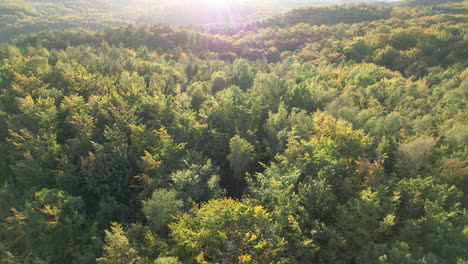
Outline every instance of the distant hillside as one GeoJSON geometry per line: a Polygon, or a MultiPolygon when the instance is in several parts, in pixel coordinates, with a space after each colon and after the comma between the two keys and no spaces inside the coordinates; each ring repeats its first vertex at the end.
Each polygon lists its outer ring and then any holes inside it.
{"type": "Polygon", "coordinates": [[[223,24],[236,25],[261,19],[274,14],[280,11],[280,9],[269,7],[265,5],[259,5],[256,3],[246,3],[222,1],[215,3],[208,1],[189,1],[185,4],[176,1],[173,3],[163,5],[145,12],[135,20],[138,23],[149,23],[154,24],[161,23],[175,25],[183,25],[218,24],[223,24]]]}
{"type": "Polygon", "coordinates": [[[452,3],[463,2],[463,0],[405,0],[401,2],[402,5],[411,6],[426,6],[442,4],[447,3],[452,3]]]}
{"type": "Polygon", "coordinates": [[[55,1],[36,1],[14,0],[0,0],[0,41],[11,39],[23,34],[27,34],[34,33],[46,30],[57,29],[85,28],[94,30],[109,26],[115,26],[127,24],[131,21],[121,19],[111,13],[108,13],[103,5],[92,5],[87,1],[68,1],[63,2],[55,1]]]}
{"type": "Polygon", "coordinates": [[[421,70],[414,63],[424,61],[424,67],[440,65],[446,66],[467,57],[466,42],[463,37],[468,32],[459,30],[468,27],[468,20],[464,12],[468,1],[463,3],[412,9],[402,7],[385,7],[367,4],[354,4],[335,6],[302,8],[292,10],[284,14],[272,17],[260,22],[246,24],[234,29],[229,27],[208,28],[203,31],[175,27],[168,25],[148,25],[136,26],[132,25],[106,29],[100,32],[80,31],[68,31],[46,32],[42,34],[29,36],[16,42],[17,46],[41,45],[48,48],[62,49],[70,45],[100,45],[103,41],[116,46],[122,45],[135,49],[144,46],[151,50],[157,50],[177,54],[182,51],[195,53],[203,57],[215,56],[224,60],[233,60],[240,57],[253,60],[266,59],[271,62],[275,62],[293,54],[302,60],[312,60],[318,63],[327,59],[339,64],[347,60],[372,62],[386,65],[393,70],[412,72],[421,70]],[[390,26],[399,29],[390,34],[386,32],[390,26]],[[353,35],[342,33],[345,31],[354,31],[353,35]],[[457,30],[453,29],[451,25],[457,25],[457,30]]]}
{"type": "MultiPolygon", "coordinates": [[[[285,0],[265,1],[239,0],[235,1],[229,0],[219,2],[206,0],[178,0],[174,1],[140,0],[130,1],[122,0],[0,0],[0,41],[8,40],[18,36],[47,30],[80,28],[96,30],[109,26],[146,23],[153,24],[168,24],[181,26],[214,24],[223,26],[238,27],[242,24],[257,21],[290,9],[305,6],[362,2],[359,0],[327,0],[323,1],[309,0],[283,1],[285,0]]],[[[367,2],[379,2],[373,0],[367,2]]]]}
{"type": "Polygon", "coordinates": [[[257,30],[261,28],[265,28],[274,26],[279,27],[288,27],[303,23],[303,24],[314,25],[335,25],[340,23],[349,24],[386,19],[390,18],[393,8],[377,5],[361,4],[336,5],[332,6],[308,7],[293,9],[285,13],[270,17],[266,19],[243,25],[236,31],[245,30],[257,30]]]}

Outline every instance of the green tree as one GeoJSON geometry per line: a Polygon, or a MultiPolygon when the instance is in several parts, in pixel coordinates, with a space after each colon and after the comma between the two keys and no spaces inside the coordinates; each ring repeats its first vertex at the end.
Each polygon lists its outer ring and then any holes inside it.
{"type": "Polygon", "coordinates": [[[96,259],[97,263],[102,264],[149,264],[150,262],[144,258],[140,256],[138,252],[133,248],[132,248],[125,232],[120,224],[114,222],[111,227],[111,231],[105,230],[105,240],[106,244],[103,249],[104,249],[104,256],[96,259]]]}
{"type": "Polygon", "coordinates": [[[361,38],[357,38],[348,46],[344,48],[345,55],[350,59],[358,63],[363,61],[366,60],[367,56],[371,55],[373,51],[371,47],[366,43],[364,39],[361,38]]]}
{"type": "Polygon", "coordinates": [[[186,156],[182,160],[183,165],[181,169],[176,170],[171,173],[171,178],[173,182],[172,187],[176,189],[181,196],[184,197],[187,202],[195,201],[196,202],[204,202],[212,198],[219,198],[223,193],[220,186],[220,179],[218,169],[212,162],[211,160],[206,158],[200,153],[193,151],[189,151],[186,156]]]}
{"type": "Polygon", "coordinates": [[[154,262],[154,264],[181,264],[183,263],[179,261],[178,258],[174,257],[158,257],[154,262]]]}
{"type": "Polygon", "coordinates": [[[177,198],[177,194],[176,190],[170,189],[169,190],[163,189],[158,189],[153,192],[152,197],[142,202],[143,206],[142,210],[148,221],[149,225],[153,231],[163,232],[166,225],[172,221],[175,216],[179,214],[183,205],[183,201],[177,198]]]}
{"type": "Polygon", "coordinates": [[[287,91],[287,87],[285,81],[281,79],[274,73],[266,73],[258,72],[255,77],[253,85],[251,89],[248,94],[257,100],[260,100],[262,104],[266,106],[275,110],[279,104],[285,97],[287,91]]]}
{"type": "Polygon", "coordinates": [[[255,157],[254,146],[252,145],[246,140],[237,135],[232,137],[229,144],[230,153],[226,156],[229,161],[231,169],[232,169],[234,178],[238,189],[240,184],[240,183],[243,178],[243,173],[248,169],[250,164],[253,162],[255,157]]]}
{"type": "Polygon", "coordinates": [[[285,168],[280,164],[275,164],[265,167],[265,172],[256,174],[253,178],[248,179],[250,195],[259,201],[266,209],[270,211],[275,222],[277,223],[279,234],[286,239],[286,249],[287,255],[291,263],[303,263],[315,261],[318,248],[313,232],[310,232],[313,220],[304,215],[304,207],[301,200],[301,193],[296,192],[296,187],[301,177],[300,171],[295,168],[285,168]],[[308,221],[309,225],[306,227],[300,224],[302,220],[308,221]]]}
{"type": "Polygon", "coordinates": [[[23,258],[33,258],[50,263],[69,263],[80,259],[85,262],[94,259],[95,250],[90,243],[92,238],[89,232],[92,232],[91,227],[88,223],[86,215],[84,212],[84,203],[81,198],[70,195],[63,191],[55,189],[43,189],[34,194],[34,199],[26,202],[23,210],[12,209],[13,216],[7,218],[7,226],[10,231],[6,234],[12,237],[7,238],[11,243],[7,246],[11,252],[19,254],[23,258]]]}
{"type": "Polygon", "coordinates": [[[225,72],[214,72],[211,76],[211,85],[212,89],[211,90],[213,94],[217,93],[217,92],[222,90],[228,87],[229,86],[229,82],[228,77],[225,72]]]}
{"type": "Polygon", "coordinates": [[[252,68],[247,60],[243,59],[238,59],[234,61],[233,66],[232,79],[234,84],[238,85],[243,91],[245,91],[252,86],[253,83],[254,75],[252,68]]]}
{"type": "Polygon", "coordinates": [[[361,191],[360,196],[351,200],[338,208],[337,227],[342,230],[348,242],[352,253],[353,249],[362,247],[371,241],[385,241],[387,237],[391,234],[393,228],[397,222],[397,217],[396,215],[400,197],[397,193],[393,194],[389,194],[385,188],[381,187],[374,191],[370,188],[366,190],[361,191]]]}
{"type": "Polygon", "coordinates": [[[286,263],[287,259],[283,257],[285,240],[280,237],[271,216],[263,207],[255,205],[248,201],[244,203],[228,199],[212,200],[205,204],[195,207],[189,212],[178,217],[176,222],[170,225],[171,231],[171,236],[175,243],[175,250],[185,263],[286,263]]]}

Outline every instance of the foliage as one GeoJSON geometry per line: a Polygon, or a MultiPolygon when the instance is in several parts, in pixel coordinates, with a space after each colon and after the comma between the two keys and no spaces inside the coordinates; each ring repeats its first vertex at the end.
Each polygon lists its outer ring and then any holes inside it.
{"type": "Polygon", "coordinates": [[[134,249],[130,247],[128,239],[120,224],[116,223],[112,223],[111,231],[105,231],[106,236],[105,239],[106,244],[103,248],[105,252],[104,257],[97,259],[97,263],[102,264],[125,264],[129,263],[136,264],[149,263],[138,256],[138,252],[134,249]]]}
{"type": "Polygon", "coordinates": [[[179,216],[176,223],[169,225],[172,231],[171,235],[176,243],[175,252],[179,253],[187,262],[200,263],[247,263],[251,262],[260,263],[268,262],[275,263],[282,263],[287,260],[282,258],[284,240],[277,233],[269,213],[260,206],[256,206],[247,201],[243,203],[228,199],[212,200],[198,208],[193,208],[191,212],[179,216]]]}
{"type": "Polygon", "coordinates": [[[179,213],[181,208],[183,204],[181,200],[178,200],[176,196],[177,192],[173,189],[169,190],[159,189],[154,191],[151,198],[143,202],[143,206],[142,210],[147,219],[149,223],[150,228],[155,231],[161,231],[164,226],[171,222],[172,218],[179,213]]]}
{"type": "Polygon", "coordinates": [[[467,259],[468,154],[467,103],[468,96],[467,43],[467,1],[418,6],[354,4],[300,8],[260,21],[229,27],[218,25],[185,28],[166,25],[132,25],[95,30],[64,30],[79,24],[92,29],[127,23],[116,19],[112,6],[118,2],[78,0],[56,1],[20,1],[0,0],[0,35],[3,39],[38,30],[45,31],[0,44],[0,263],[398,263],[465,263],[467,259]]]}

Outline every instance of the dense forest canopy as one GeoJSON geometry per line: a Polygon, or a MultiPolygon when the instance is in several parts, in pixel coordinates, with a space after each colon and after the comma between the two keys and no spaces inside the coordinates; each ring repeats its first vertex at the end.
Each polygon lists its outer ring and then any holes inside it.
{"type": "MultiPolygon", "coordinates": [[[[468,262],[468,67],[468,1],[407,1],[393,5],[351,4],[297,8],[275,16],[236,25],[211,25],[182,27],[160,24],[127,25],[135,17],[117,17],[109,6],[127,5],[126,1],[20,1],[0,0],[1,39],[11,41],[0,43],[0,262],[9,264],[30,263],[168,264],[189,263],[304,263],[460,264],[468,262]]],[[[292,6],[306,1],[292,1],[292,6]]]]}

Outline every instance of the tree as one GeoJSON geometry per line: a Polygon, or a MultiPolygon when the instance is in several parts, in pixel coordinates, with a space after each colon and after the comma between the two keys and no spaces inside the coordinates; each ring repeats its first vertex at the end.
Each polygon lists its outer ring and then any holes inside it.
{"type": "Polygon", "coordinates": [[[395,190],[401,198],[399,208],[399,220],[400,224],[396,236],[398,240],[406,243],[413,249],[421,248],[432,255],[437,259],[441,260],[445,260],[449,263],[455,263],[457,258],[468,259],[468,254],[463,246],[468,242],[468,237],[463,230],[466,226],[466,222],[468,218],[466,210],[462,205],[464,199],[462,190],[454,186],[443,184],[438,184],[434,178],[430,177],[421,177],[417,178],[403,179],[398,182],[395,190]]]}
{"type": "Polygon", "coordinates": [[[187,90],[188,95],[191,97],[191,105],[193,109],[198,110],[204,101],[208,98],[209,98],[209,86],[207,83],[195,82],[188,87],[187,90]]]}
{"type": "Polygon", "coordinates": [[[362,249],[356,261],[360,263],[368,263],[391,264],[408,264],[425,263],[434,259],[434,257],[430,255],[425,255],[419,259],[415,257],[412,253],[408,244],[404,242],[397,241],[390,245],[386,244],[378,244],[371,242],[362,249]]]}
{"type": "Polygon", "coordinates": [[[280,164],[273,163],[269,167],[265,166],[265,172],[257,174],[248,180],[249,186],[249,194],[253,198],[258,200],[267,210],[271,212],[273,220],[277,223],[279,234],[286,239],[287,242],[285,246],[288,257],[291,263],[306,263],[313,262],[316,258],[316,254],[319,249],[313,232],[310,232],[313,220],[304,214],[304,207],[301,197],[303,194],[296,192],[298,182],[301,176],[300,171],[295,168],[285,168],[280,164]],[[303,220],[308,222],[309,226],[300,225],[303,220]]]}
{"type": "Polygon", "coordinates": [[[205,110],[208,114],[208,120],[210,127],[231,137],[236,133],[240,133],[244,135],[256,129],[260,120],[260,110],[251,105],[251,101],[247,95],[238,86],[232,86],[217,93],[213,99],[206,103],[205,110]]]}
{"type": "Polygon", "coordinates": [[[254,75],[252,68],[247,60],[243,59],[238,59],[234,61],[233,66],[233,74],[232,78],[233,82],[237,85],[244,91],[251,87],[253,83],[254,75]]]}
{"type": "Polygon", "coordinates": [[[258,72],[255,77],[253,85],[251,89],[248,94],[257,100],[261,101],[264,105],[275,110],[279,104],[279,103],[285,96],[287,91],[287,87],[285,81],[281,79],[274,73],[266,73],[258,72]]]}
{"type": "Polygon", "coordinates": [[[286,147],[288,134],[293,128],[297,135],[304,139],[308,138],[313,132],[313,127],[312,118],[309,113],[303,110],[293,109],[290,114],[283,103],[280,103],[277,113],[269,112],[268,114],[268,118],[265,122],[263,129],[266,135],[264,142],[267,146],[267,151],[270,156],[273,157],[277,154],[283,153],[286,147]]]}
{"type": "Polygon", "coordinates": [[[111,227],[111,231],[105,230],[105,240],[106,244],[103,249],[104,249],[105,253],[103,257],[96,259],[97,263],[102,264],[149,264],[149,261],[139,256],[139,253],[135,249],[131,247],[129,241],[125,232],[120,224],[114,222],[111,227]]]}
{"type": "Polygon", "coordinates": [[[431,164],[432,152],[436,144],[436,140],[431,137],[425,136],[421,136],[405,144],[401,144],[398,150],[399,158],[397,166],[399,167],[401,175],[409,177],[415,176],[420,173],[424,169],[432,168],[431,164]]]}
{"type": "Polygon", "coordinates": [[[59,173],[57,169],[58,165],[61,146],[57,141],[57,112],[54,100],[53,98],[40,98],[35,100],[29,95],[24,98],[18,98],[18,107],[21,113],[12,118],[8,136],[6,140],[10,148],[9,155],[11,172],[17,182],[26,190],[34,186],[48,187],[50,188],[54,187],[53,183],[54,177],[59,173]]]}
{"type": "Polygon", "coordinates": [[[401,57],[401,56],[400,52],[388,44],[385,48],[379,49],[374,52],[374,61],[375,63],[386,67],[390,69],[395,70],[401,69],[401,67],[398,63],[398,62],[401,57]]]}
{"type": "Polygon", "coordinates": [[[400,197],[397,193],[393,194],[389,194],[387,190],[383,186],[374,191],[370,188],[361,192],[359,197],[349,200],[345,205],[339,206],[337,214],[337,227],[342,230],[344,235],[347,239],[351,250],[350,254],[355,248],[359,248],[371,241],[385,241],[387,236],[391,234],[392,229],[396,224],[396,214],[400,197]]]}
{"type": "Polygon", "coordinates": [[[154,264],[181,264],[183,263],[179,261],[178,258],[174,257],[158,257],[154,262],[154,264]]]}
{"type": "Polygon", "coordinates": [[[363,38],[357,38],[348,46],[344,48],[345,56],[346,54],[347,58],[352,60],[356,62],[361,62],[366,59],[366,57],[372,54],[372,48],[367,45],[367,44],[363,38]]]}
{"type": "Polygon", "coordinates": [[[254,146],[252,145],[246,140],[237,135],[232,137],[229,144],[230,152],[227,156],[228,161],[229,160],[231,168],[233,171],[233,175],[238,188],[243,177],[243,173],[247,170],[249,165],[254,161],[255,154],[254,151],[254,146]]]}
{"type": "Polygon", "coordinates": [[[351,123],[339,118],[337,119],[329,115],[325,112],[317,111],[313,117],[313,125],[315,133],[314,137],[320,140],[330,139],[335,142],[337,150],[342,157],[351,157],[355,158],[364,154],[371,144],[373,139],[361,130],[354,130],[351,123]]]}
{"type": "Polygon", "coordinates": [[[217,92],[222,90],[228,87],[229,86],[229,82],[228,77],[225,72],[216,72],[211,75],[211,80],[212,94],[216,94],[217,92]]]}
{"type": "Polygon", "coordinates": [[[142,202],[143,206],[142,210],[147,219],[152,230],[155,231],[164,232],[164,227],[173,220],[173,217],[179,214],[183,205],[183,201],[177,198],[177,192],[173,189],[168,190],[164,189],[158,189],[153,192],[152,197],[142,202]]]}
{"type": "Polygon", "coordinates": [[[13,215],[7,218],[7,225],[10,232],[6,233],[11,236],[7,241],[11,241],[9,248],[12,252],[21,254],[21,257],[33,257],[49,263],[70,263],[74,260],[82,259],[84,261],[94,258],[94,249],[88,244],[91,237],[88,232],[92,232],[91,227],[88,223],[86,215],[84,212],[84,203],[81,198],[70,195],[63,191],[55,189],[43,189],[34,194],[34,199],[26,202],[23,210],[12,209],[13,215]]]}
{"type": "Polygon", "coordinates": [[[196,202],[205,202],[213,198],[220,198],[222,191],[219,184],[220,178],[218,174],[218,167],[213,164],[211,160],[206,158],[200,153],[193,151],[189,151],[186,156],[182,161],[182,168],[174,171],[171,173],[172,187],[176,189],[180,195],[187,202],[195,201],[196,202]]]}
{"type": "Polygon", "coordinates": [[[180,215],[175,223],[170,224],[171,236],[175,243],[175,250],[185,263],[286,263],[287,259],[283,257],[285,240],[279,236],[278,231],[268,212],[262,206],[256,206],[253,202],[247,201],[243,203],[229,199],[217,199],[193,208],[191,212],[180,215]]]}

